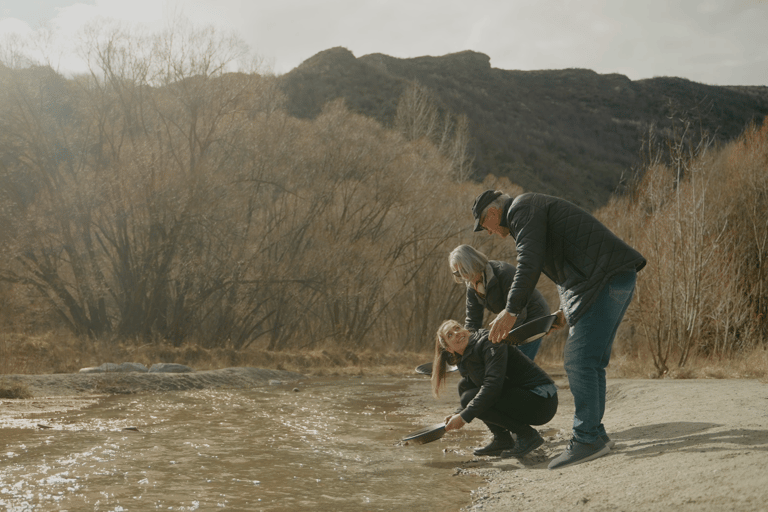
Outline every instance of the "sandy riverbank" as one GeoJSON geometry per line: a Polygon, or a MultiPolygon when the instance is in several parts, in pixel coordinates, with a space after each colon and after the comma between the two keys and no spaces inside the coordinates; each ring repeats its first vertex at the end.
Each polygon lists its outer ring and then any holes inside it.
{"type": "MultiPolygon", "coordinates": [[[[690,511],[703,512],[768,511],[768,385],[755,380],[740,379],[724,380],[661,380],[609,379],[607,408],[604,422],[616,445],[608,455],[594,461],[559,470],[547,470],[548,462],[563,450],[569,439],[573,412],[573,400],[564,379],[560,377],[560,407],[553,421],[539,429],[548,442],[523,460],[472,456],[470,447],[452,440],[450,432],[440,441],[449,449],[466,453],[467,461],[459,471],[480,475],[488,482],[473,494],[473,504],[463,510],[488,512],[505,511],[547,512],[572,511],[690,511]]],[[[439,404],[425,392],[416,392],[408,407],[414,412],[421,410],[426,424],[444,418],[446,404],[439,404]]]]}

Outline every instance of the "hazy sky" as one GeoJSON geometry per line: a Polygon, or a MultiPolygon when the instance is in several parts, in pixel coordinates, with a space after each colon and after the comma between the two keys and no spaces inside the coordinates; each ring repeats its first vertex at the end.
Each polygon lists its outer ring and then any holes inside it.
{"type": "Polygon", "coordinates": [[[46,23],[57,37],[54,47],[62,54],[58,64],[60,71],[77,70],[71,47],[81,25],[97,17],[112,18],[145,26],[149,30],[161,29],[175,16],[182,15],[196,24],[208,24],[234,31],[278,74],[285,73],[320,51],[340,45],[350,50],[357,57],[375,52],[402,58],[430,55],[437,56],[469,49],[489,55],[494,68],[523,70],[585,68],[602,73],[621,73],[634,80],[659,76],[677,76],[712,85],[768,85],[768,0],[428,0],[82,0],[0,0],[0,46],[7,44],[9,32],[25,34],[46,23]]]}

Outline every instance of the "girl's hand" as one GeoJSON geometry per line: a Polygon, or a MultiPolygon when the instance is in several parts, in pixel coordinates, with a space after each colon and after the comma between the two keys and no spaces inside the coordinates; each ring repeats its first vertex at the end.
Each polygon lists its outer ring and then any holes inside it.
{"type": "Polygon", "coordinates": [[[466,423],[459,414],[455,414],[449,418],[446,422],[446,426],[445,428],[446,432],[459,429],[463,427],[466,423]]]}

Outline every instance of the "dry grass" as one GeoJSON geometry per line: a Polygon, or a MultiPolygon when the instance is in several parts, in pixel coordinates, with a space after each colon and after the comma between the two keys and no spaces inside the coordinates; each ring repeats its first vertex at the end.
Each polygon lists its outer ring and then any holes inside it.
{"type": "Polygon", "coordinates": [[[5,399],[24,399],[32,397],[32,394],[26,384],[10,381],[5,378],[0,378],[0,398],[5,399]]]}
{"type": "Polygon", "coordinates": [[[27,335],[20,333],[0,334],[0,374],[27,374],[70,373],[76,371],[83,366],[88,366],[84,362],[90,359],[92,349],[89,344],[69,334],[64,334],[51,331],[45,333],[33,335],[27,335]]]}
{"type": "Polygon", "coordinates": [[[743,378],[758,379],[762,382],[768,383],[768,351],[764,348],[754,348],[747,352],[735,354],[729,357],[709,357],[698,355],[689,358],[685,366],[673,368],[660,377],[649,356],[640,354],[631,355],[625,354],[618,354],[613,357],[608,369],[609,375],[618,378],[659,378],[686,379],[734,379],[743,378]]]}
{"type": "MultiPolygon", "coordinates": [[[[138,362],[148,366],[157,363],[174,363],[187,365],[199,371],[242,366],[287,370],[314,376],[359,375],[410,375],[415,367],[432,359],[432,353],[418,352],[353,351],[330,345],[322,349],[301,352],[252,349],[238,351],[230,349],[207,349],[191,344],[179,347],[163,344],[113,343],[84,341],[67,334],[51,332],[47,334],[27,337],[19,334],[0,336],[0,375],[27,374],[76,373],[80,368],[100,365],[106,363],[138,362]]],[[[701,378],[725,379],[730,378],[755,378],[768,383],[768,349],[756,348],[748,352],[734,354],[731,358],[695,356],[684,365],[673,369],[660,377],[678,379],[701,378]]],[[[647,350],[626,350],[626,341],[620,337],[617,341],[608,371],[610,378],[659,378],[647,350]]],[[[546,339],[536,361],[545,368],[562,368],[562,349],[566,337],[558,335],[546,339]]],[[[25,392],[3,379],[0,382],[0,396],[7,397],[25,392]]],[[[104,384],[118,389],[118,382],[104,384]]]]}
{"type": "Polygon", "coordinates": [[[109,343],[104,341],[84,341],[66,333],[53,332],[25,337],[19,334],[0,336],[0,375],[23,374],[77,373],[81,368],[96,366],[106,363],[136,362],[148,366],[157,363],[174,363],[186,365],[200,371],[230,367],[248,366],[292,371],[317,376],[325,376],[359,374],[376,374],[381,375],[409,373],[420,364],[431,361],[432,353],[402,352],[388,352],[368,350],[355,352],[334,346],[309,351],[269,351],[253,348],[238,350],[221,348],[207,349],[191,344],[178,347],[161,343],[149,344],[126,341],[109,343]]]}

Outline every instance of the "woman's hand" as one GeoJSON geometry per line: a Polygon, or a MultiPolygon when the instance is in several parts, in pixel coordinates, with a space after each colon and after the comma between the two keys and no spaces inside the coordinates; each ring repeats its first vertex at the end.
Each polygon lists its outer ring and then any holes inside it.
{"type": "Polygon", "coordinates": [[[555,312],[557,316],[551,327],[547,333],[548,334],[553,331],[561,329],[567,325],[567,322],[564,315],[563,310],[559,310],[555,312]]]}
{"type": "Polygon", "coordinates": [[[456,414],[451,416],[446,419],[446,424],[445,428],[446,432],[459,429],[463,427],[466,423],[463,419],[459,414],[456,414]]]}

